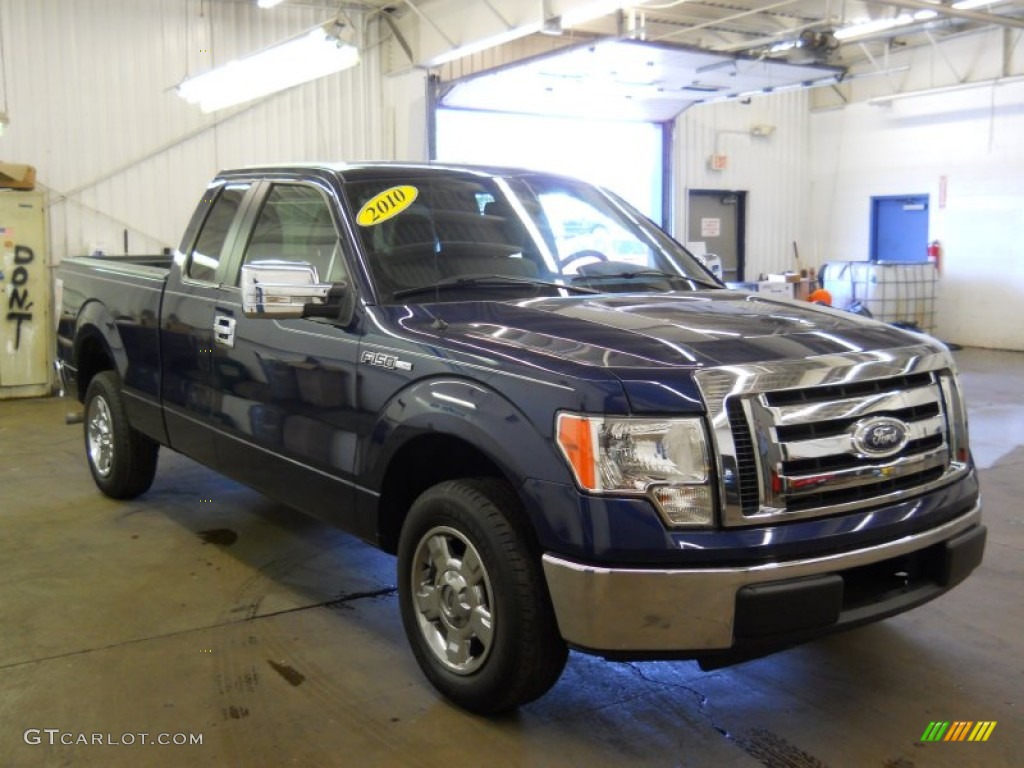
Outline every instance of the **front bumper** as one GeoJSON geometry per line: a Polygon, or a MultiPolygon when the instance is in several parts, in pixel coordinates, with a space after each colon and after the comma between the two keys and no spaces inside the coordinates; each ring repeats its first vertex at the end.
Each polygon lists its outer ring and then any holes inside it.
{"type": "Polygon", "coordinates": [[[981,562],[987,530],[980,523],[980,501],[966,513],[938,527],[878,545],[832,555],[752,565],[747,567],[676,569],[626,569],[586,565],[545,554],[543,566],[561,634],[574,647],[612,657],[653,657],[698,658],[716,665],[716,657],[724,663],[777,650],[814,637],[885,618],[935,598],[960,582],[981,562]]]}

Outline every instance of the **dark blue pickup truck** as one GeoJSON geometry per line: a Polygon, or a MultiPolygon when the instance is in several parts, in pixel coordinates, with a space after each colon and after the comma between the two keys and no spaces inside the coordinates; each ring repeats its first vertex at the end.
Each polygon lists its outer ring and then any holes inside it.
{"type": "Polygon", "coordinates": [[[60,267],[59,365],[66,387],[84,403],[87,460],[99,489],[117,499],[140,495],[153,481],[160,446],[169,447],[304,512],[329,521],[397,556],[401,614],[412,649],[427,678],[446,696],[470,710],[489,714],[541,696],[559,678],[569,647],[614,658],[696,658],[707,667],[728,664],[908,610],[951,589],[980,563],[986,542],[961,390],[950,352],[932,339],[838,311],[726,289],[680,245],[614,195],[576,180],[526,171],[409,164],[251,167],[222,173],[210,184],[173,257],[69,258],[60,267]]]}

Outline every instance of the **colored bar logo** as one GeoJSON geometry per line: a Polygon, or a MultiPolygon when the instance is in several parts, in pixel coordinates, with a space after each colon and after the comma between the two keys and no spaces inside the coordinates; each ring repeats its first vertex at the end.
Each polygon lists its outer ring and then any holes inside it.
{"type": "Polygon", "coordinates": [[[997,721],[932,721],[926,728],[920,739],[921,742],[934,742],[943,741],[954,742],[973,741],[980,742],[987,741],[995,728],[997,721]]]}

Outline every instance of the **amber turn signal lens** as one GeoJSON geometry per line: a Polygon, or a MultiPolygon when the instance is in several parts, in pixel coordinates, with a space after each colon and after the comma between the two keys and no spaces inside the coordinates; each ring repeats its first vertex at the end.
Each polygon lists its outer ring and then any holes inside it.
{"type": "Polygon", "coordinates": [[[593,440],[593,433],[590,420],[584,417],[564,413],[559,415],[557,424],[558,444],[568,461],[581,488],[592,491],[599,489],[596,480],[593,440]]]}

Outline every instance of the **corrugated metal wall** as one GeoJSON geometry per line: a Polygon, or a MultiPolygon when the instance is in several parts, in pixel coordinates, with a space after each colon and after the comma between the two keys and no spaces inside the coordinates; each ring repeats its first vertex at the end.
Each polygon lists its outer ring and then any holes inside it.
{"type": "Polygon", "coordinates": [[[791,91],[753,98],[749,103],[735,101],[692,107],[678,118],[675,134],[676,148],[676,236],[684,240],[700,240],[699,233],[686,234],[688,190],[726,190],[747,192],[746,246],[746,277],[754,280],[760,274],[795,269],[793,242],[797,242],[803,267],[812,266],[808,205],[809,171],[809,130],[807,91],[791,91]],[[715,153],[728,156],[727,170],[710,171],[708,160],[715,153]],[[770,136],[760,137],[750,135],[754,125],[775,127],[770,136]]]}
{"type": "Polygon", "coordinates": [[[174,246],[205,184],[220,168],[243,164],[296,160],[340,160],[380,158],[383,154],[380,59],[376,48],[365,52],[360,66],[297,88],[229,114],[204,115],[178,97],[172,89],[182,78],[287,38],[326,20],[332,14],[303,6],[284,6],[265,12],[253,4],[202,0],[0,0],[10,126],[0,142],[0,158],[37,166],[39,183],[50,193],[50,233],[54,259],[87,252],[94,244],[103,244],[112,252],[121,253],[126,228],[131,252],[150,252],[174,246]]]}

